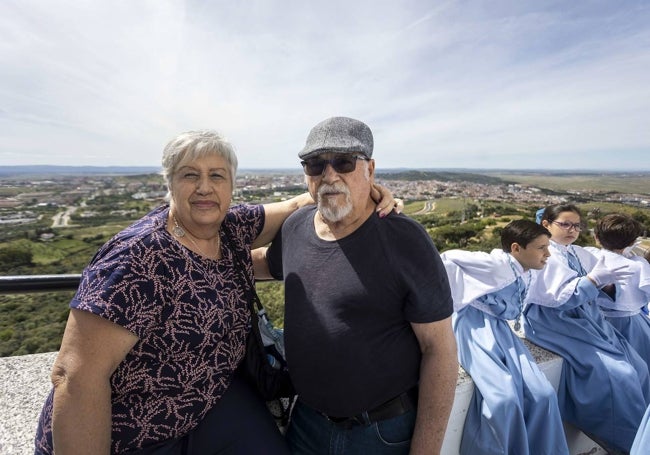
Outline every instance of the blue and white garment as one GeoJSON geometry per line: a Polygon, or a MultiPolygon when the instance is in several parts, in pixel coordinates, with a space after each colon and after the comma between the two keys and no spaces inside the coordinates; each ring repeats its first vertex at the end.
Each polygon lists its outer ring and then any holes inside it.
{"type": "Polygon", "coordinates": [[[519,320],[528,285],[534,272],[525,272],[520,264],[510,255],[496,248],[491,253],[450,250],[441,255],[448,274],[454,302],[453,328],[457,341],[459,362],[474,380],[475,390],[466,416],[460,450],[461,455],[478,454],[556,455],[569,454],[563,428],[555,390],[538,367],[525,345],[509,326],[508,320],[519,320]]]}
{"type": "Polygon", "coordinates": [[[597,302],[606,320],[612,324],[628,341],[647,363],[650,363],[650,320],[642,310],[650,300],[650,263],[640,256],[631,256],[627,257],[617,253],[603,249],[592,248],[588,249],[597,257],[604,257],[605,265],[611,268],[625,266],[633,273],[623,282],[616,285],[615,299],[602,295],[598,297],[597,302]]]}
{"type": "Polygon", "coordinates": [[[551,240],[551,255],[545,268],[533,277],[524,312],[524,328],[527,339],[542,347],[558,354],[564,358],[563,367],[558,390],[558,400],[563,419],[571,423],[602,444],[618,450],[629,451],[646,408],[650,402],[650,385],[648,368],[645,362],[614,327],[604,319],[596,302],[600,292],[585,275],[595,265],[596,257],[579,246],[563,246],[551,240]]]}
{"type": "Polygon", "coordinates": [[[650,446],[650,405],[646,411],[638,430],[631,449],[630,451],[630,455],[646,455],[650,446]]]}

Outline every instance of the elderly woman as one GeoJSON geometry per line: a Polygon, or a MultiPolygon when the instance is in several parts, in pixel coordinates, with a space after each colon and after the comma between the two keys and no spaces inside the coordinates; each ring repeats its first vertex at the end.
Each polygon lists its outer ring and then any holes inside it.
{"type": "MultiPolygon", "coordinates": [[[[169,203],[154,210],[104,244],[83,272],[82,283],[70,304],[71,310],[59,353],[52,371],[53,390],[43,407],[35,441],[37,454],[80,454],[136,453],[140,454],[287,453],[286,446],[263,402],[235,371],[243,358],[251,318],[246,302],[246,286],[237,267],[236,253],[250,259],[250,248],[267,244],[273,237],[286,217],[302,205],[314,203],[307,193],[277,204],[230,206],[238,161],[231,145],[214,131],[187,131],[168,143],[163,153],[163,174],[169,190],[169,203]]],[[[390,196],[380,203],[383,212],[389,212],[396,203],[390,196]]],[[[248,259],[245,273],[253,274],[252,263],[248,259]]]]}

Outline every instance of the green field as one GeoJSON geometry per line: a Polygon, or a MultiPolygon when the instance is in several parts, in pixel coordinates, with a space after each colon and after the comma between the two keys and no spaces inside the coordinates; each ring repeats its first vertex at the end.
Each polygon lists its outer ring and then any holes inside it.
{"type": "Polygon", "coordinates": [[[501,178],[502,180],[544,188],[556,191],[591,191],[610,192],[633,193],[646,195],[650,196],[650,174],[646,173],[614,174],[607,173],[599,174],[580,174],[562,175],[546,173],[518,173],[482,172],[488,175],[501,178]]]}

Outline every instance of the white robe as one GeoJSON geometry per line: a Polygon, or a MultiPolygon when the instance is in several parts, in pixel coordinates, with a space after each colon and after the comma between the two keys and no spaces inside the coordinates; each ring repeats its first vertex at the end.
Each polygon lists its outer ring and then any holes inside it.
{"type": "Polygon", "coordinates": [[[611,251],[594,248],[590,250],[598,257],[604,257],[604,264],[610,268],[625,266],[632,274],[622,282],[616,284],[616,291],[614,299],[602,294],[597,298],[597,302],[606,320],[620,332],[650,367],[650,318],[640,310],[647,305],[650,299],[650,264],[644,258],[637,256],[627,257],[611,251]]]}
{"type": "Polygon", "coordinates": [[[540,370],[523,342],[511,329],[507,321],[517,318],[521,313],[526,286],[529,282],[532,272],[526,272],[514,258],[501,250],[494,250],[490,253],[450,250],[441,255],[449,278],[455,309],[452,326],[457,340],[459,361],[474,381],[475,389],[465,420],[460,450],[460,455],[489,454],[536,455],[556,455],[569,454],[555,390],[540,370]]]}
{"type": "Polygon", "coordinates": [[[534,343],[563,357],[563,368],[558,391],[558,401],[564,420],[573,424],[605,446],[629,452],[638,426],[650,401],[650,382],[647,364],[620,333],[604,319],[596,302],[599,291],[585,275],[595,264],[596,258],[582,247],[572,246],[568,248],[551,241],[551,255],[544,270],[535,277],[529,293],[523,319],[526,337],[534,343]],[[579,258],[582,270],[575,272],[569,265],[567,253],[572,249],[579,258]]]}

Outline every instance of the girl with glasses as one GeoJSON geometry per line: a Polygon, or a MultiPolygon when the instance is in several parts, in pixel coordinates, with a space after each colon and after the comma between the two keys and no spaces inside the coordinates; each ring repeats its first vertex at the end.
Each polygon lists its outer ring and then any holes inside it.
{"type": "Polygon", "coordinates": [[[614,327],[604,319],[596,302],[597,297],[606,295],[602,288],[612,283],[616,285],[630,275],[625,267],[610,268],[582,247],[572,244],[578,239],[582,213],[573,203],[546,207],[538,221],[551,232],[550,257],[545,268],[533,279],[527,298],[524,313],[524,327],[526,338],[538,345],[563,357],[564,361],[558,391],[558,400],[563,419],[577,427],[607,450],[614,453],[629,452],[637,430],[650,400],[650,385],[648,368],[645,362],[614,327]]]}

